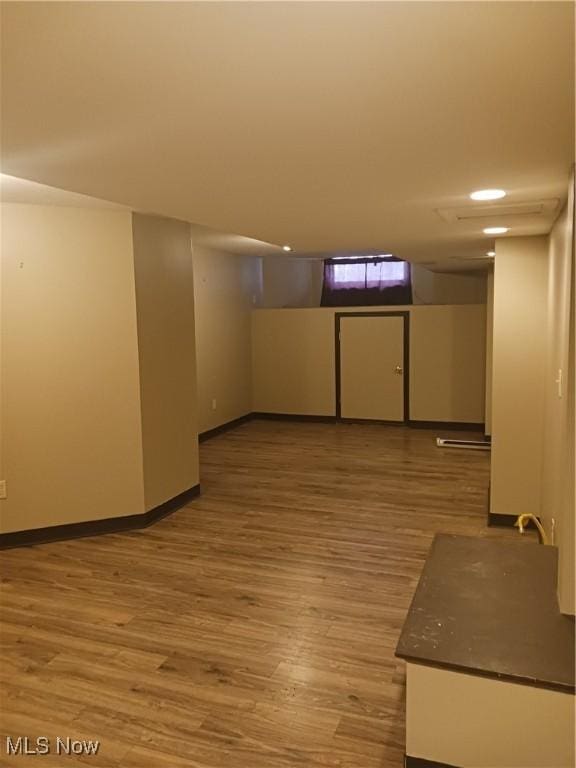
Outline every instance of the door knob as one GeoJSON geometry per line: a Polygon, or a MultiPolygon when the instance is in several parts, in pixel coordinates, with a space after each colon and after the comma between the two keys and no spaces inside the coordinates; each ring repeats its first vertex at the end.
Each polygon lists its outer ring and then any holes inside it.
{"type": "Polygon", "coordinates": [[[400,366],[396,366],[394,372],[398,375],[402,375],[403,373],[403,368],[400,366]]]}

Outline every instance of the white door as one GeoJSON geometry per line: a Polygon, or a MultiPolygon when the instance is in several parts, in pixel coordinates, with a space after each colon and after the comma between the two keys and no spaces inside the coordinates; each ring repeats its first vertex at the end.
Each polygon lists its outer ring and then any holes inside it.
{"type": "Polygon", "coordinates": [[[340,316],[340,417],[345,418],[404,422],[404,317],[400,316],[340,316]]]}

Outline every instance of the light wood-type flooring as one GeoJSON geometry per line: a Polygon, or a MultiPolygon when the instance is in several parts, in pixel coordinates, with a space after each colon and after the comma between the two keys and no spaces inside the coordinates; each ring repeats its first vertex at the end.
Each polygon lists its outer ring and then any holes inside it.
{"type": "Polygon", "coordinates": [[[347,768],[401,768],[404,748],[404,668],[394,656],[396,642],[433,535],[438,532],[513,539],[521,536],[512,530],[485,527],[490,454],[436,448],[434,431],[370,425],[253,421],[201,445],[202,497],[149,529],[1,552],[2,576],[1,726],[3,734],[101,740],[97,756],[6,756],[4,736],[0,744],[0,766],[33,765],[48,768],[84,766],[119,768],[285,768],[290,765],[347,768]]]}

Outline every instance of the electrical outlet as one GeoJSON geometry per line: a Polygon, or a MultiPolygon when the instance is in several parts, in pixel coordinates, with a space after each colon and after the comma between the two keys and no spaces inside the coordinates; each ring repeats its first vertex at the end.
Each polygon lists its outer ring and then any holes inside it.
{"type": "Polygon", "coordinates": [[[212,410],[216,410],[217,406],[217,402],[215,398],[213,398],[212,401],[212,410]]]}
{"type": "Polygon", "coordinates": [[[0,499],[6,499],[7,495],[6,485],[6,481],[1,479],[0,484],[0,499]]]}

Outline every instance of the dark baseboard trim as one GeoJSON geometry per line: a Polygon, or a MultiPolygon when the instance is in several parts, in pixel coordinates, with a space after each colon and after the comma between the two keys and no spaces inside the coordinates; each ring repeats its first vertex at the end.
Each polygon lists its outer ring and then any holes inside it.
{"type": "Polygon", "coordinates": [[[404,427],[408,426],[408,423],[404,421],[392,421],[388,420],[368,419],[357,419],[353,418],[339,417],[338,422],[346,424],[355,424],[378,425],[385,426],[404,427]]]}
{"type": "MultiPolygon", "coordinates": [[[[298,414],[267,412],[252,412],[207,431],[199,434],[199,441],[202,442],[255,419],[299,422],[373,424],[381,424],[387,426],[407,426],[412,428],[460,431],[475,431],[484,432],[484,423],[427,421],[412,420],[404,421],[387,421],[363,419],[351,419],[328,415],[298,414]]],[[[485,437],[486,441],[490,442],[490,437],[485,437]]]]}
{"type": "Polygon", "coordinates": [[[405,754],[404,760],[404,764],[405,768],[458,768],[455,766],[444,763],[441,763],[420,758],[411,757],[405,754]]]}
{"type": "Polygon", "coordinates": [[[200,485],[196,485],[143,514],[137,514],[121,517],[87,521],[8,533],[0,534],[0,550],[65,540],[127,531],[149,527],[183,506],[200,495],[200,485]]]}
{"type": "MultiPolygon", "coordinates": [[[[245,420],[256,419],[276,420],[302,422],[344,423],[359,424],[381,424],[385,426],[408,426],[412,428],[456,430],[463,431],[484,431],[484,423],[452,422],[420,421],[410,420],[406,422],[400,421],[388,421],[364,419],[340,418],[335,416],[294,414],[266,412],[254,412],[245,418],[245,420]]],[[[235,425],[230,422],[231,427],[235,425]]]]}
{"type": "Polygon", "coordinates": [[[410,420],[407,425],[413,428],[443,430],[466,431],[478,431],[484,433],[485,426],[484,423],[460,422],[451,422],[416,420],[410,420]]]}
{"type": "MultiPolygon", "coordinates": [[[[488,511],[487,518],[487,523],[489,527],[514,527],[518,517],[517,515],[503,514],[495,513],[488,511]]],[[[527,529],[536,529],[536,526],[531,519],[524,527],[527,529]]]]}
{"type": "Polygon", "coordinates": [[[199,442],[203,442],[226,432],[252,420],[254,416],[251,412],[242,416],[227,422],[214,428],[205,431],[199,434],[199,442]]]}
{"type": "Polygon", "coordinates": [[[255,412],[251,415],[254,419],[273,420],[304,422],[312,422],[335,423],[337,420],[335,416],[298,414],[275,413],[267,412],[255,412]]]}

